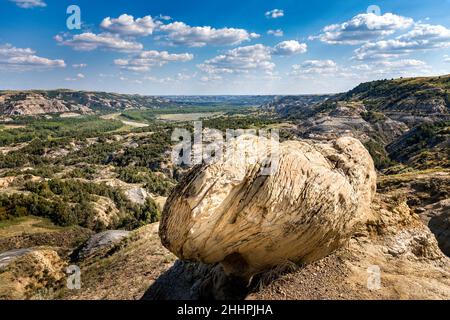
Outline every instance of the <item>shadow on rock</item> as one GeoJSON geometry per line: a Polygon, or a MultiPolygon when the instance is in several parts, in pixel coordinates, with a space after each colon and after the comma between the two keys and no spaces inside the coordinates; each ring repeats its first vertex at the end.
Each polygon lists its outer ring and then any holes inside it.
{"type": "Polygon", "coordinates": [[[156,280],[149,288],[141,298],[143,300],[217,300],[244,299],[248,292],[247,282],[245,279],[235,276],[226,275],[223,270],[221,265],[206,265],[206,264],[177,260],[173,266],[156,280]]]}
{"type": "Polygon", "coordinates": [[[449,257],[450,257],[450,213],[441,213],[443,214],[432,217],[429,222],[428,226],[435,236],[439,246],[443,253],[449,257]]]}

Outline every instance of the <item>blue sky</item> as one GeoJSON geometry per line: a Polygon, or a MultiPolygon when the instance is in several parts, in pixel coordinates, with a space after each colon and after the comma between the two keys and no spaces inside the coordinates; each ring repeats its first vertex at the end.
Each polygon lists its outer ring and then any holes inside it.
{"type": "Polygon", "coordinates": [[[450,0],[328,1],[262,0],[240,1],[186,0],[156,1],[140,0],[126,1],[0,0],[0,89],[40,89],[63,88],[160,95],[169,94],[294,94],[340,92],[347,90],[364,81],[404,76],[436,75],[450,73],[450,0]],[[65,12],[70,5],[77,5],[81,11],[81,29],[68,29],[66,21],[70,15],[65,12]]]}

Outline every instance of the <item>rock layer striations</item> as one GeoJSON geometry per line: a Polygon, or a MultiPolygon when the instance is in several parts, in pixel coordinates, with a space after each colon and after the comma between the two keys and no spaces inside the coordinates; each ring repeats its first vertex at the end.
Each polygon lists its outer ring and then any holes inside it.
{"type": "MultiPolygon", "coordinates": [[[[244,148],[256,161],[247,161],[240,157],[222,160],[212,164],[205,164],[194,167],[172,193],[164,207],[159,233],[163,244],[181,259],[210,263],[221,263],[227,273],[248,276],[288,260],[298,262],[310,262],[324,257],[342,245],[352,234],[358,224],[366,221],[370,214],[370,205],[376,189],[376,175],[371,157],[361,143],[354,138],[344,137],[331,142],[287,141],[279,145],[279,159],[277,168],[271,175],[263,175],[260,168],[269,162],[269,153],[258,151],[252,155],[252,148],[244,148]]],[[[234,140],[233,144],[269,144],[269,140],[255,136],[245,135],[234,140]]]]}

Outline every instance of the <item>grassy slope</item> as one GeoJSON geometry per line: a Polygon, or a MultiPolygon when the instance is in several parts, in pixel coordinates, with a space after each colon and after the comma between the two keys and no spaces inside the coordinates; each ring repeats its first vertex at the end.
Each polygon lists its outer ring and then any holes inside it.
{"type": "Polygon", "coordinates": [[[139,299],[154,281],[163,273],[171,267],[176,258],[175,256],[162,246],[158,234],[158,223],[142,227],[134,231],[133,234],[115,246],[99,253],[85,261],[77,262],[80,266],[82,274],[82,290],[68,290],[64,288],[59,292],[57,297],[63,299],[139,299]]]}
{"type": "MultiPolygon", "coordinates": [[[[447,110],[450,104],[450,75],[435,77],[401,78],[390,80],[382,80],[363,83],[339,97],[343,100],[363,100],[366,106],[373,110],[390,110],[395,109],[402,100],[413,99],[419,102],[429,99],[443,99],[447,104],[447,110]]],[[[416,112],[421,110],[415,110],[416,112]]]]}

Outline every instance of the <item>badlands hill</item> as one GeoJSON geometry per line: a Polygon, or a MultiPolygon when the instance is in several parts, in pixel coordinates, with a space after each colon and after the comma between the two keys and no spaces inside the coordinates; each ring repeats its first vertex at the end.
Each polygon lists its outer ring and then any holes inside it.
{"type": "MultiPolygon", "coordinates": [[[[199,107],[243,107],[258,106],[269,102],[273,100],[276,96],[237,96],[233,95],[211,96],[149,96],[134,94],[122,94],[106,92],[88,91],[78,91],[63,89],[51,90],[7,91],[0,91],[0,116],[8,117],[13,116],[30,116],[46,114],[59,114],[68,113],[91,114],[97,112],[116,112],[134,109],[149,109],[172,108],[199,107]]],[[[311,96],[304,96],[305,101],[309,101],[311,96]]]]}
{"type": "Polygon", "coordinates": [[[280,98],[266,105],[266,108],[271,108],[280,113],[288,117],[295,119],[304,119],[317,114],[333,111],[341,105],[345,103],[354,107],[365,107],[356,110],[362,112],[378,112],[390,115],[397,120],[403,119],[406,122],[414,122],[418,118],[431,117],[439,115],[450,115],[450,75],[436,77],[402,78],[387,80],[380,80],[363,83],[348,92],[334,95],[312,96],[309,104],[298,104],[297,101],[304,101],[298,96],[288,96],[280,98]],[[298,106],[294,107],[297,102],[298,106]]]}
{"type": "Polygon", "coordinates": [[[333,96],[305,105],[302,100],[294,96],[286,97],[263,106],[267,110],[274,111],[283,118],[294,121],[297,125],[292,131],[290,137],[297,137],[311,139],[331,139],[346,135],[354,137],[362,141],[371,154],[378,169],[384,169],[398,163],[418,168],[449,167],[450,137],[449,133],[450,115],[450,75],[425,78],[411,78],[375,81],[361,84],[349,92],[333,96]]]}
{"type": "MultiPolygon", "coordinates": [[[[385,299],[450,299],[450,260],[438,246],[437,235],[448,238],[443,231],[426,224],[416,212],[416,204],[408,205],[407,195],[411,193],[406,176],[383,179],[379,184],[380,190],[375,194],[375,170],[367,152],[358,140],[351,138],[342,138],[331,142],[291,141],[283,143],[280,169],[275,176],[262,177],[259,170],[265,156],[253,164],[233,161],[195,167],[180,183],[166,203],[161,222],[144,226],[131,232],[108,231],[84,238],[90,240],[72,245],[75,249],[66,259],[60,243],[36,246],[26,250],[11,250],[1,256],[0,291],[2,298],[110,299],[385,299]],[[82,285],[80,290],[67,289],[65,267],[75,264],[81,268],[82,285]]],[[[444,172],[431,177],[429,172],[415,177],[415,182],[425,184],[431,180],[442,179],[444,188],[449,186],[449,174],[444,172]]],[[[436,199],[422,190],[415,195],[433,203],[431,210],[436,209],[436,199]]],[[[449,205],[441,200],[441,207],[449,205]]]]}
{"type": "Polygon", "coordinates": [[[244,144],[251,160],[229,158],[214,164],[195,167],[177,187],[166,203],[160,226],[160,236],[164,245],[181,259],[193,262],[189,265],[176,265],[172,271],[159,279],[146,294],[146,298],[174,298],[170,283],[186,273],[194,277],[190,291],[199,297],[212,297],[219,299],[236,297],[289,299],[313,297],[328,298],[448,298],[450,294],[449,270],[450,260],[442,253],[434,236],[410,210],[404,200],[375,196],[376,175],[371,157],[358,139],[346,137],[325,143],[308,141],[286,141],[280,145],[279,167],[272,175],[266,176],[261,170],[270,158],[270,152],[258,150],[254,147],[271,143],[262,138],[241,136],[234,142],[238,145],[244,144]],[[370,283],[370,271],[375,268],[382,273],[383,288],[374,289],[370,283]],[[283,267],[291,271],[283,275],[283,267]],[[408,290],[413,286],[417,291],[408,290]],[[303,269],[299,265],[308,266],[303,269]]]}
{"type": "MultiPolygon", "coordinates": [[[[259,167],[268,165],[264,153],[255,155],[257,160],[251,165],[238,161],[198,166],[188,170],[174,166],[166,160],[172,126],[153,118],[147,128],[112,130],[107,127],[100,138],[96,132],[87,134],[87,139],[70,136],[73,146],[66,153],[64,141],[46,140],[47,130],[37,146],[33,142],[26,148],[13,144],[3,159],[5,167],[1,172],[5,200],[21,192],[38,199],[68,200],[75,205],[81,197],[93,202],[112,197],[110,205],[103,205],[102,215],[117,212],[128,214],[132,227],[124,231],[121,224],[112,224],[100,229],[82,223],[55,225],[62,217],[73,218],[72,213],[77,213],[83,222],[85,210],[63,211],[64,206],[51,206],[53,220],[30,216],[28,203],[10,207],[0,207],[0,297],[4,299],[18,298],[35,299],[312,299],[450,299],[450,193],[448,84],[449,76],[442,77],[387,80],[363,84],[347,93],[331,96],[299,96],[277,97],[252,113],[215,115],[204,123],[212,128],[239,128],[249,120],[247,128],[280,128],[282,147],[280,170],[273,176],[260,176],[259,167]],[[161,217],[153,204],[146,209],[136,204],[132,206],[128,191],[146,189],[162,204],[168,196],[161,217]],[[75,291],[66,287],[68,265],[77,265],[81,270],[81,288],[75,291]],[[8,214],[19,216],[10,221],[8,214]],[[161,222],[151,223],[156,216],[161,222]],[[149,207],[152,215],[146,218],[149,207]]],[[[203,103],[202,99],[183,97],[183,104],[203,103]]],[[[15,135],[26,128],[11,129],[4,126],[3,131],[15,135]]]]}
{"type": "Polygon", "coordinates": [[[91,113],[95,111],[113,111],[129,109],[156,108],[168,105],[169,101],[163,98],[150,96],[132,95],[102,92],[75,91],[62,89],[60,90],[51,90],[47,91],[43,90],[17,91],[0,91],[0,115],[8,116],[23,115],[33,115],[55,113],[77,112],[80,113],[91,113]]]}

